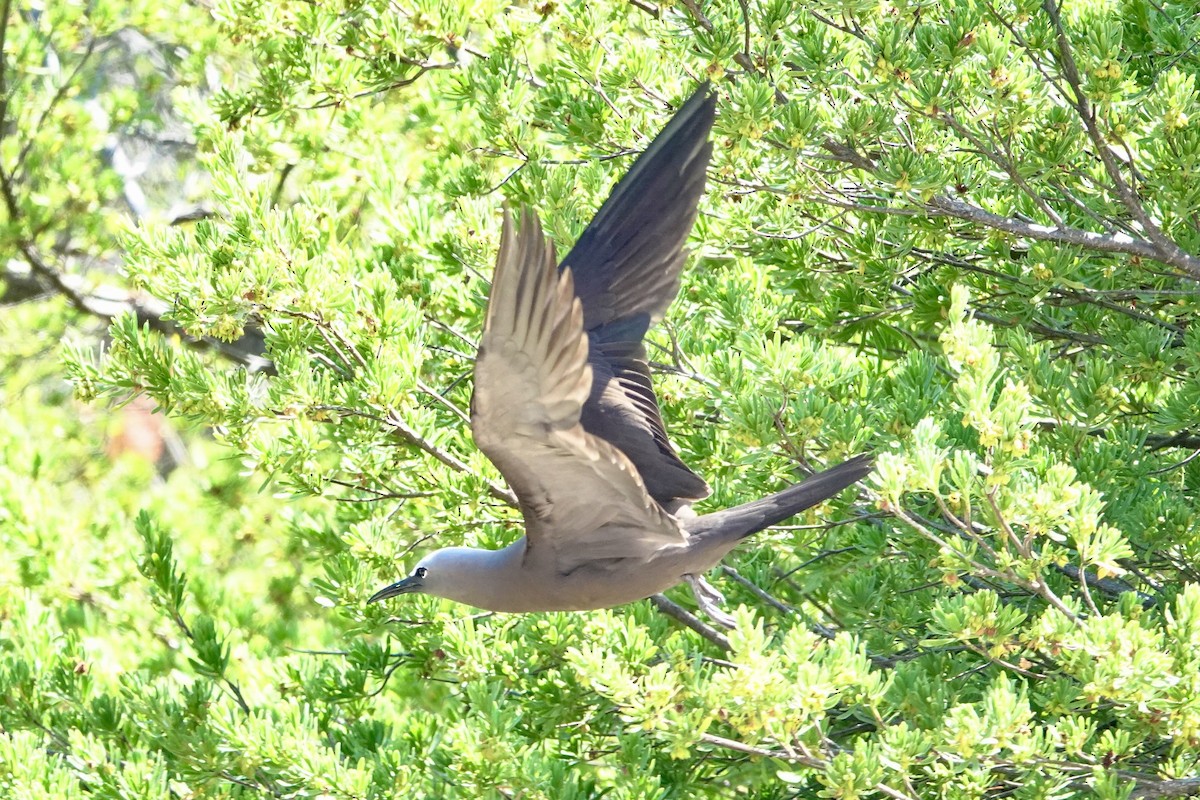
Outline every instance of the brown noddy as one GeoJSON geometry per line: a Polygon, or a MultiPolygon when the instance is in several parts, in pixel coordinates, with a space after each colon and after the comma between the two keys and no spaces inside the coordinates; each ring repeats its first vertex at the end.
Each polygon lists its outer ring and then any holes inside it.
{"type": "Polygon", "coordinates": [[[715,116],[715,96],[706,84],[693,94],[617,185],[561,265],[534,212],[525,209],[516,232],[507,209],[475,372],[471,419],[473,438],[514,490],[525,522],[526,535],[500,551],[454,546],[423,557],[409,576],[375,593],[369,603],[411,592],[424,592],[495,612],[605,609],[645,598],[688,580],[701,607],[715,620],[729,625],[729,617],[716,606],[721,596],[700,578],[744,538],[824,501],[866,476],[873,466],[871,456],[859,455],[768,497],[719,512],[697,516],[690,505],[709,494],[708,484],[680,460],[668,439],[651,383],[643,337],[675,298],[711,152],[709,134],[715,116]]]}

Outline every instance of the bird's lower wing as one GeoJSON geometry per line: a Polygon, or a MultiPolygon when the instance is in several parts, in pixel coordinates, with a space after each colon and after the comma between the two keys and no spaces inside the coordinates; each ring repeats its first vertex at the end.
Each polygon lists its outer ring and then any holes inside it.
{"type": "Polygon", "coordinates": [[[484,333],[476,363],[471,429],[478,446],[496,465],[516,493],[526,519],[528,545],[532,553],[546,547],[564,572],[590,559],[646,556],[660,548],[684,542],[684,533],[647,493],[643,482],[630,460],[612,445],[582,430],[579,414],[593,384],[582,310],[575,296],[570,269],[558,272],[553,252],[533,212],[525,212],[517,235],[506,209],[501,247],[490,295],[484,333]]]}

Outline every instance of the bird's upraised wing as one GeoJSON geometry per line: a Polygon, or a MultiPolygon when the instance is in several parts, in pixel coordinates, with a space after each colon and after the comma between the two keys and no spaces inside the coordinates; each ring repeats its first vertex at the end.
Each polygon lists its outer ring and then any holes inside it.
{"type": "Polygon", "coordinates": [[[698,200],[703,193],[712,146],[708,139],[715,115],[715,97],[707,83],[694,92],[619,181],[561,264],[563,269],[570,268],[574,274],[575,290],[584,307],[584,329],[600,334],[602,341],[628,340],[631,333],[639,341],[647,328],[661,318],[679,291],[681,270],[686,256],[684,246],[697,216],[698,200]]]}
{"type": "Polygon", "coordinates": [[[695,221],[712,148],[708,138],[715,114],[715,97],[706,84],[691,96],[622,178],[564,260],[561,269],[572,271],[591,344],[589,360],[594,372],[593,388],[581,414],[583,429],[615,445],[633,461],[652,496],[667,507],[700,499],[710,493],[706,483],[680,460],[668,440],[652,386],[642,339],[651,325],[660,319],[677,294],[686,253],[685,243],[695,221]]]}
{"type": "Polygon", "coordinates": [[[506,209],[500,251],[492,285],[476,367],[471,426],[476,443],[498,468],[518,497],[525,518],[529,548],[540,557],[552,557],[557,568],[565,573],[591,560],[647,556],[661,548],[686,541],[683,532],[648,494],[637,469],[619,449],[582,429],[579,415],[592,387],[592,369],[588,363],[588,338],[583,328],[583,308],[575,295],[571,270],[557,271],[552,245],[546,241],[535,213],[523,212],[519,233],[514,234],[511,216],[506,209]]]}

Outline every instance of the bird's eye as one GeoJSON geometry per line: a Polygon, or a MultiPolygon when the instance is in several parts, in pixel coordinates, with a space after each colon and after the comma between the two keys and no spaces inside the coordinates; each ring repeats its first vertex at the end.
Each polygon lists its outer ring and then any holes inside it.
{"type": "Polygon", "coordinates": [[[424,567],[418,567],[415,571],[415,576],[420,579],[422,579],[426,577],[428,570],[424,567]]]}

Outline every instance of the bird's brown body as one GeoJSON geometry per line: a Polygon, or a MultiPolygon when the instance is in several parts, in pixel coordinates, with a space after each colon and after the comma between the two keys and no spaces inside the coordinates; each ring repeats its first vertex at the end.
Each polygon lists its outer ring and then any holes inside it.
{"type": "MultiPolygon", "coordinates": [[[[455,600],[476,607],[500,612],[575,611],[612,607],[643,599],[678,584],[689,569],[695,569],[694,555],[682,546],[661,552],[649,560],[617,559],[582,565],[567,574],[560,573],[549,557],[538,559],[534,552],[526,552],[526,537],[499,551],[478,551],[489,553],[485,563],[478,566],[488,572],[489,580],[456,582],[455,600]],[[620,580],[614,583],[613,574],[620,574],[620,580]]],[[[460,569],[470,562],[472,556],[451,551],[452,555],[467,556],[455,566],[460,569]]],[[[710,566],[720,562],[717,556],[710,566]]]]}
{"type": "Polygon", "coordinates": [[[526,211],[517,230],[507,212],[476,366],[471,418],[475,441],[514,489],[525,521],[526,536],[498,552],[458,547],[441,549],[422,559],[411,576],[375,594],[372,601],[415,590],[496,611],[518,612],[606,608],[646,598],[715,566],[744,537],[817,504],[867,475],[871,459],[855,458],[767,498],[714,514],[694,516],[690,504],[710,493],[707,484],[678,457],[668,440],[651,383],[642,338],[675,298],[711,150],[708,140],[716,100],[706,87],[694,94],[622,179],[561,265],[534,214],[526,211]]]}

